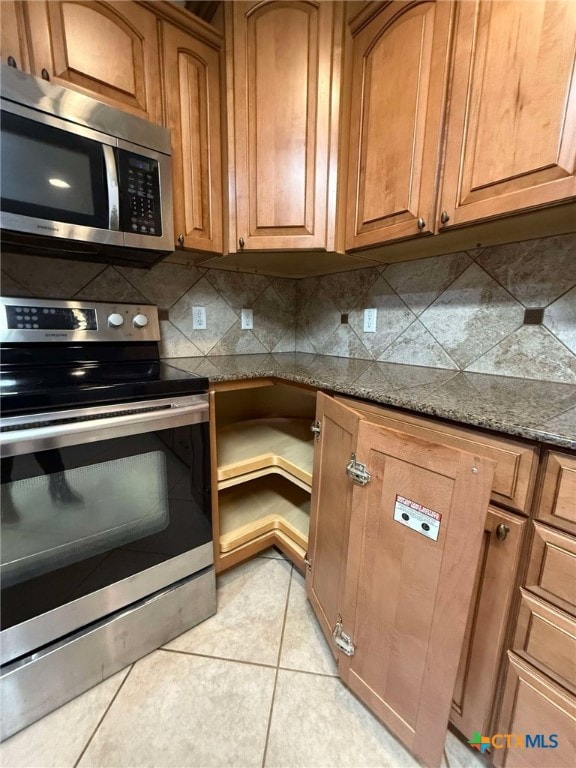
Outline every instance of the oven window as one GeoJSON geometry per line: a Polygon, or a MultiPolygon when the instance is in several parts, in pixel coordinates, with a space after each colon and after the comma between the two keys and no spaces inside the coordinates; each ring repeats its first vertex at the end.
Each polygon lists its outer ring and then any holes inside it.
{"type": "Polygon", "coordinates": [[[108,228],[108,205],[103,154],[101,145],[94,141],[6,112],[2,112],[1,161],[1,182],[2,210],[13,213],[44,219],[50,221],[104,228],[108,228]]]}
{"type": "Polygon", "coordinates": [[[208,434],[206,423],[62,448],[53,449],[2,459],[1,615],[2,630],[134,575],[211,541],[208,434]]]}

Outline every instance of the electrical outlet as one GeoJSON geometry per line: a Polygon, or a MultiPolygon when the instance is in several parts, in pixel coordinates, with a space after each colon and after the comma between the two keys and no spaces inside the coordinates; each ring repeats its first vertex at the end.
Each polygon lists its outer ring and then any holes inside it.
{"type": "Polygon", "coordinates": [[[253,329],[253,309],[241,309],[241,330],[249,330],[253,329]]]}
{"type": "Polygon", "coordinates": [[[364,333],[375,333],[377,324],[377,308],[369,308],[364,310],[364,333]]]}
{"type": "Polygon", "coordinates": [[[206,311],[205,307],[193,306],[192,308],[193,330],[203,330],[207,329],[206,311]]]}

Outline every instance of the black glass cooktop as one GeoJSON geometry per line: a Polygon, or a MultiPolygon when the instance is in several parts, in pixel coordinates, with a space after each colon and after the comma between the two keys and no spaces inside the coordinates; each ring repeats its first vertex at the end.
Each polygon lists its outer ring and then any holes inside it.
{"type": "Polygon", "coordinates": [[[7,346],[3,348],[0,369],[0,405],[3,415],[109,403],[208,392],[208,379],[179,369],[158,359],[158,345],[145,343],[128,347],[121,345],[53,345],[7,346]]]}

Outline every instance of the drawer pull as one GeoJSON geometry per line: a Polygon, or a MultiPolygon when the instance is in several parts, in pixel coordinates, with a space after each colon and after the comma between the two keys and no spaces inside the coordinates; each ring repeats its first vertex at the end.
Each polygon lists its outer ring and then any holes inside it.
{"type": "Polygon", "coordinates": [[[510,530],[509,526],[502,523],[496,527],[496,535],[499,541],[504,541],[507,537],[510,530]]]}

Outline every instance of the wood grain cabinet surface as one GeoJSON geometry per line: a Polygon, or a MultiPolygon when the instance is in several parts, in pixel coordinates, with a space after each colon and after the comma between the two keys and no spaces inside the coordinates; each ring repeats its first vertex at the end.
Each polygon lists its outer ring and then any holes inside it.
{"type": "Polygon", "coordinates": [[[27,16],[26,3],[18,0],[3,0],[1,4],[0,45],[0,58],[3,64],[7,64],[10,60],[10,65],[25,72],[31,72],[30,51],[28,39],[29,29],[27,16]]]}
{"type": "Polygon", "coordinates": [[[544,522],[576,535],[576,456],[555,451],[549,451],[545,458],[545,471],[537,514],[538,519],[544,522]]]}
{"type": "Polygon", "coordinates": [[[446,228],[560,201],[576,195],[575,161],[576,157],[576,16],[573,0],[533,0],[529,2],[493,2],[489,0],[458,2],[453,71],[444,172],[440,207],[450,218],[440,225],[446,228]]]}
{"type": "Polygon", "coordinates": [[[178,246],[199,251],[222,252],[222,189],[220,103],[220,58],[218,42],[210,43],[169,23],[163,23],[162,27],[164,88],[167,124],[172,130],[175,240],[178,246]]]}
{"type": "Polygon", "coordinates": [[[158,123],[162,122],[162,99],[160,83],[160,59],[156,15],[134,2],[63,2],[28,2],[29,28],[34,74],[41,76],[44,70],[52,82],[92,95],[100,100],[143,118],[158,123]]]}
{"type": "Polygon", "coordinates": [[[353,40],[348,183],[346,214],[346,249],[354,249],[434,231],[438,171],[449,55],[449,35],[454,2],[394,2],[390,4],[368,4],[381,10],[364,25],[365,10],[352,21],[353,40]]]}
{"type": "Polygon", "coordinates": [[[493,478],[494,461],[381,426],[319,392],[317,416],[323,427],[316,450],[309,549],[312,564],[307,576],[307,592],[326,636],[338,646],[338,670],[342,680],[426,766],[439,766],[464,637],[493,478]],[[344,472],[353,452],[371,476],[366,484],[357,484],[344,472]],[[423,534],[438,525],[436,537],[423,534]],[[341,531],[335,540],[331,533],[336,527],[341,531]]]}
{"type": "Polygon", "coordinates": [[[341,45],[338,41],[343,25],[343,4],[328,2],[265,2],[237,2],[225,4],[226,38],[228,49],[228,149],[230,169],[230,250],[333,249],[335,218],[335,179],[331,179],[337,162],[337,140],[339,88],[333,57],[339,58],[341,45]]]}

